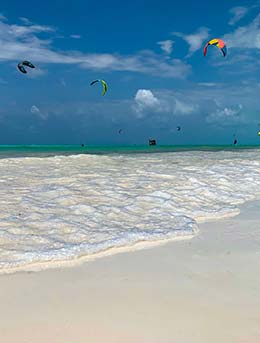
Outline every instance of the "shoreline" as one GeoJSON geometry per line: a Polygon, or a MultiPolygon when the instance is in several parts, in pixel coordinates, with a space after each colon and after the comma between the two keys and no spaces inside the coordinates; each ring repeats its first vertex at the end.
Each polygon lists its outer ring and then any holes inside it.
{"type": "Polygon", "coordinates": [[[199,234],[199,229],[194,235],[190,234],[186,235],[173,237],[172,239],[152,241],[140,241],[130,246],[112,247],[103,251],[89,255],[81,256],[73,259],[67,260],[60,260],[48,262],[34,262],[25,266],[16,267],[12,268],[7,268],[3,271],[0,271],[0,276],[26,272],[41,272],[56,269],[71,268],[83,265],[88,262],[92,262],[98,259],[125,253],[129,253],[141,250],[149,249],[154,247],[158,247],[162,245],[177,241],[185,240],[189,240],[195,237],[195,235],[199,234]]]}
{"type": "Polygon", "coordinates": [[[75,157],[43,159],[24,158],[23,161],[10,160],[1,162],[3,175],[2,185],[1,246],[1,272],[5,273],[26,270],[38,270],[43,268],[78,264],[82,261],[117,252],[133,250],[144,245],[132,246],[138,242],[149,241],[149,246],[160,245],[159,240],[168,241],[175,237],[195,233],[199,222],[229,217],[239,213],[238,205],[251,200],[260,199],[260,179],[258,153],[255,151],[242,153],[195,153],[179,154],[172,158],[164,154],[155,158],[139,157],[104,157],[94,156],[85,158],[80,156],[75,163],[75,157]]]}
{"type": "Polygon", "coordinates": [[[5,343],[51,342],[56,343],[82,342],[90,341],[96,343],[128,342],[147,343],[202,343],[206,342],[219,343],[259,343],[260,337],[260,201],[243,204],[240,208],[241,214],[231,218],[199,224],[200,233],[191,240],[179,240],[148,249],[113,255],[70,268],[50,269],[35,273],[23,272],[1,276],[1,286],[0,301],[1,305],[0,336],[5,343]]]}
{"type": "Polygon", "coordinates": [[[121,246],[111,247],[105,250],[95,253],[88,255],[84,255],[74,258],[66,260],[62,260],[39,262],[35,262],[29,263],[23,266],[14,267],[10,268],[6,268],[0,271],[0,276],[18,273],[29,272],[39,272],[51,269],[71,268],[102,258],[124,253],[128,253],[151,248],[157,247],[174,242],[185,240],[191,240],[195,237],[200,234],[199,226],[203,224],[220,221],[237,216],[241,213],[238,205],[233,211],[225,214],[220,217],[215,217],[203,219],[198,219],[194,222],[197,224],[197,228],[194,228],[194,234],[188,233],[185,235],[183,234],[179,236],[177,234],[172,238],[147,241],[139,241],[131,245],[125,246],[121,246]]]}

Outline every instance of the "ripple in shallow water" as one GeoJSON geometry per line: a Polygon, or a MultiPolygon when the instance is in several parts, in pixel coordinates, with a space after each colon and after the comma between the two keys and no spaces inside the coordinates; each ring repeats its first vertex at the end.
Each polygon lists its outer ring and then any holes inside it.
{"type": "Polygon", "coordinates": [[[228,152],[192,152],[149,155],[121,155],[97,156],[93,155],[59,156],[47,158],[21,158],[0,160],[1,181],[0,186],[0,268],[3,273],[9,268],[25,267],[30,263],[63,261],[97,253],[113,248],[132,245],[141,241],[167,240],[176,237],[192,237],[197,231],[197,221],[220,218],[238,213],[237,205],[260,197],[260,163],[258,151],[228,152]]]}

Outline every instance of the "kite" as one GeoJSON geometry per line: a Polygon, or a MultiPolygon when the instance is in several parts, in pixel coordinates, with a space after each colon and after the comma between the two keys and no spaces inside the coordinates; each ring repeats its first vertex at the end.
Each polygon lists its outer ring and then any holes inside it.
{"type": "Polygon", "coordinates": [[[92,86],[93,85],[99,82],[101,82],[103,86],[103,90],[102,95],[104,96],[106,94],[107,90],[108,86],[107,88],[107,84],[104,80],[100,80],[99,79],[92,81],[90,85],[92,86]]]}
{"type": "Polygon", "coordinates": [[[224,57],[226,56],[227,52],[227,48],[225,42],[223,40],[215,38],[215,39],[210,40],[205,46],[203,52],[205,57],[207,53],[207,49],[209,45],[214,45],[219,48],[222,52],[224,57]]]}
{"type": "Polygon", "coordinates": [[[35,67],[31,62],[27,61],[22,61],[24,62],[20,62],[17,66],[20,72],[21,72],[25,74],[27,73],[26,69],[23,67],[26,66],[31,68],[35,68],[35,67]]]}

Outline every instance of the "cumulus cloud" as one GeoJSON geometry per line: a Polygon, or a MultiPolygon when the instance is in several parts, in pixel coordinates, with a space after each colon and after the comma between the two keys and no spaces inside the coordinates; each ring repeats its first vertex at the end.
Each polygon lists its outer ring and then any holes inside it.
{"type": "Polygon", "coordinates": [[[239,6],[231,8],[229,12],[231,13],[232,17],[229,22],[229,25],[234,25],[239,21],[248,13],[249,9],[245,7],[239,6]]]}
{"type": "Polygon", "coordinates": [[[180,37],[185,41],[186,41],[189,46],[189,52],[188,56],[192,56],[191,55],[202,47],[202,45],[209,36],[209,29],[205,27],[202,27],[198,29],[197,32],[190,34],[185,34],[178,32],[174,32],[173,35],[180,37]]]}
{"type": "Polygon", "coordinates": [[[134,109],[139,114],[147,110],[153,111],[157,111],[160,110],[160,102],[157,97],[155,97],[151,90],[145,89],[139,89],[136,94],[134,100],[135,100],[135,104],[134,109]]]}
{"type": "MultiPolygon", "coordinates": [[[[177,120],[184,122],[188,121],[189,125],[194,122],[206,125],[215,125],[221,127],[242,125],[246,127],[259,122],[259,82],[250,82],[246,84],[223,83],[215,83],[214,87],[206,85],[202,85],[191,83],[188,88],[173,91],[169,90],[154,90],[144,89],[138,90],[132,103],[132,109],[137,118],[153,118],[153,123],[158,123],[163,124],[167,128],[169,123],[173,123],[177,120]]],[[[131,108],[127,102],[126,106],[131,108]]]]}
{"type": "Polygon", "coordinates": [[[164,41],[160,41],[157,43],[166,54],[171,54],[173,49],[173,43],[175,43],[171,40],[166,40],[164,41]]]}
{"type": "Polygon", "coordinates": [[[188,104],[181,101],[177,99],[175,99],[175,103],[174,112],[176,114],[189,114],[193,113],[196,109],[196,106],[193,104],[188,104]]]}
{"type": "Polygon", "coordinates": [[[240,116],[241,111],[243,107],[240,103],[237,107],[225,107],[221,109],[218,109],[214,112],[209,114],[206,118],[206,122],[211,123],[222,123],[220,124],[224,126],[226,125],[230,125],[236,123],[243,122],[244,119],[240,116]]]}
{"type": "Polygon", "coordinates": [[[189,120],[190,121],[194,120],[209,124],[216,124],[220,126],[235,126],[242,124],[246,126],[251,124],[259,119],[258,109],[259,109],[259,84],[250,82],[249,84],[245,84],[241,88],[241,84],[227,84],[219,83],[214,86],[204,86],[196,84],[190,84],[189,88],[177,91],[161,90],[153,91],[153,94],[159,102],[159,105],[155,103],[156,110],[147,110],[147,113],[152,113],[154,118],[158,118],[163,119],[165,123],[175,120],[177,117],[183,121],[189,120]]]}
{"type": "MultiPolygon", "coordinates": [[[[57,132],[67,132],[74,142],[78,142],[80,134],[85,138],[88,131],[87,137],[94,144],[106,143],[109,136],[108,132],[113,132],[113,138],[118,127],[127,127],[129,141],[134,144],[139,134],[140,143],[146,134],[159,133],[164,137],[172,130],[176,131],[178,125],[188,131],[194,128],[197,133],[202,132],[210,139],[211,132],[218,135],[226,132],[230,136],[230,129],[238,128],[247,132],[249,138],[252,132],[259,122],[259,84],[250,82],[246,85],[231,83],[218,83],[213,87],[204,87],[191,82],[186,89],[168,90],[139,89],[132,98],[121,100],[113,100],[107,99],[106,106],[100,102],[85,101],[81,102],[70,98],[66,99],[62,103],[48,100],[42,105],[35,104],[41,113],[49,114],[48,120],[43,121],[37,110],[30,116],[21,116],[23,110],[14,105],[11,109],[7,106],[1,115],[5,118],[4,123],[11,127],[13,122],[17,123],[17,130],[21,131],[21,125],[27,133],[29,125],[33,125],[41,132],[45,130],[45,143],[47,138],[55,142],[57,132]],[[17,120],[9,122],[12,111],[14,112],[17,120]],[[191,108],[182,109],[184,104],[191,108]],[[139,103],[139,112],[136,110],[139,103]],[[140,124],[140,117],[143,125],[140,124]]],[[[28,111],[28,105],[23,112],[28,111]]],[[[6,134],[3,126],[2,133],[6,134]]],[[[187,135],[183,138],[186,143],[187,135]]],[[[217,136],[222,140],[222,136],[217,136]]]]}
{"type": "Polygon", "coordinates": [[[126,71],[143,73],[151,75],[155,75],[163,77],[170,77],[182,79],[186,78],[192,67],[179,59],[169,59],[168,56],[162,56],[150,51],[142,51],[132,55],[125,55],[106,53],[83,53],[79,51],[56,51],[52,44],[51,38],[48,39],[40,38],[38,34],[45,33],[51,35],[55,33],[55,29],[51,26],[34,24],[22,17],[23,25],[9,24],[0,17],[0,60],[5,61],[15,61],[20,60],[21,56],[29,56],[35,63],[56,64],[74,64],[86,69],[112,71],[126,71]]]}
{"type": "Polygon", "coordinates": [[[162,118],[177,116],[190,115],[199,109],[197,104],[190,102],[187,97],[185,102],[185,96],[179,94],[177,95],[172,92],[164,91],[157,91],[155,96],[151,90],[143,89],[139,89],[136,94],[134,99],[134,103],[133,110],[137,113],[138,117],[143,117],[147,113],[152,113],[162,118]]]}

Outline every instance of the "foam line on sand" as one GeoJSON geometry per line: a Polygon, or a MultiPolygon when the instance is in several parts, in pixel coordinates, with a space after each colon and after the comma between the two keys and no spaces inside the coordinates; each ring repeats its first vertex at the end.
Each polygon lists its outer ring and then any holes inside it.
{"type": "Polygon", "coordinates": [[[153,248],[109,256],[71,268],[50,270],[34,273],[24,272],[0,276],[1,287],[0,298],[1,309],[0,316],[0,342],[11,343],[49,342],[54,343],[86,342],[99,343],[133,342],[138,343],[220,343],[260,343],[260,202],[252,202],[242,206],[240,216],[200,225],[200,233],[191,240],[177,241],[153,248]]]}

